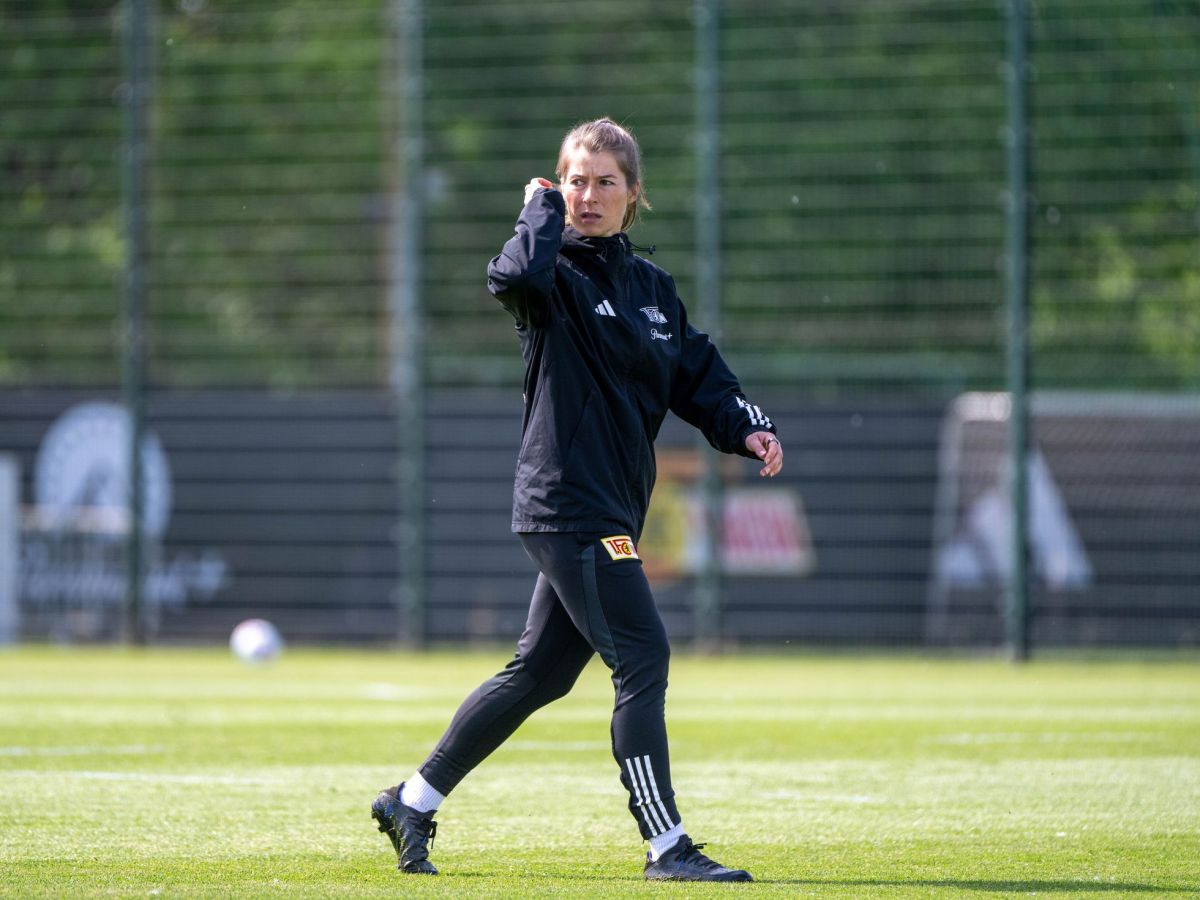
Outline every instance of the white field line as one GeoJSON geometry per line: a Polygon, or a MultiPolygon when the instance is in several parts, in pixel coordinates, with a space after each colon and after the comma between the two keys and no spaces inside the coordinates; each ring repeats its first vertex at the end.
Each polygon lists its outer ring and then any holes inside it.
{"type": "Polygon", "coordinates": [[[435,692],[421,688],[413,688],[396,684],[379,682],[367,684],[362,691],[362,697],[369,700],[386,702],[399,701],[426,700],[438,696],[435,692]]]}
{"type": "Polygon", "coordinates": [[[0,747],[0,757],[22,757],[27,756],[50,757],[60,757],[110,754],[123,755],[137,755],[161,753],[165,748],[160,745],[87,745],[85,746],[31,747],[16,746],[0,747]]]}
{"type": "Polygon", "coordinates": [[[72,770],[66,773],[37,770],[7,770],[4,775],[41,778],[52,776],[57,778],[84,779],[101,781],[127,782],[153,784],[224,785],[242,785],[265,786],[277,784],[280,779],[211,775],[194,775],[142,772],[82,771],[72,770]]]}
{"type": "Polygon", "coordinates": [[[1152,732],[1032,732],[962,733],[926,737],[921,743],[932,744],[969,746],[974,745],[1005,745],[1035,743],[1046,744],[1122,744],[1152,740],[1160,736],[1152,732]]]}
{"type": "Polygon", "coordinates": [[[541,740],[509,740],[504,743],[503,747],[526,751],[569,751],[588,752],[600,750],[611,750],[610,744],[602,741],[563,741],[541,740]]]}

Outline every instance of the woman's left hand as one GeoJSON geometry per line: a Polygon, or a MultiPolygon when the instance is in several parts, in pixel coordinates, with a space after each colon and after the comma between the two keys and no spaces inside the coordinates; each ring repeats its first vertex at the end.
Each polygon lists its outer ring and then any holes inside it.
{"type": "Polygon", "coordinates": [[[752,432],[746,437],[745,442],[746,447],[765,463],[760,472],[760,476],[773,477],[781,471],[783,462],[783,456],[782,445],[774,434],[764,431],[752,432]]]}
{"type": "Polygon", "coordinates": [[[525,187],[524,202],[527,205],[538,189],[554,189],[553,183],[547,179],[542,177],[535,177],[530,180],[525,187]]]}

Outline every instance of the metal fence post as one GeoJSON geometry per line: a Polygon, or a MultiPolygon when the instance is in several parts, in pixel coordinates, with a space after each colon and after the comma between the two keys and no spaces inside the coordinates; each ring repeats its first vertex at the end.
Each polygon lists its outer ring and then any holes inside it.
{"type": "MultiPolygon", "coordinates": [[[[696,291],[700,321],[715,341],[719,340],[721,328],[721,292],[720,101],[719,0],[694,0],[695,49],[695,151],[696,155],[695,216],[696,291]]],[[[696,581],[694,599],[694,638],[697,646],[711,649],[718,641],[720,632],[722,517],[722,488],[717,459],[703,439],[698,439],[703,466],[701,487],[707,526],[703,567],[696,581]]]]}
{"type": "Polygon", "coordinates": [[[390,380],[397,408],[399,517],[396,534],[400,573],[397,595],[400,643],[414,647],[422,645],[426,638],[425,449],[425,367],[422,293],[422,266],[424,197],[423,64],[423,10],[421,0],[395,0],[392,7],[393,105],[393,183],[390,200],[389,270],[388,301],[390,316],[390,380]]]}
{"type": "Polygon", "coordinates": [[[16,642],[20,636],[20,623],[18,591],[20,560],[21,514],[19,465],[16,456],[0,453],[0,646],[16,642]]]}
{"type": "Polygon", "coordinates": [[[145,643],[143,581],[142,475],[141,448],[144,429],[146,272],[149,259],[148,208],[149,198],[149,120],[151,81],[150,60],[150,13],[147,0],[127,0],[124,26],[124,124],[122,156],[124,224],[123,361],[123,395],[129,417],[128,454],[128,532],[126,540],[126,576],[123,638],[134,644],[145,643]]]}
{"type": "MultiPolygon", "coordinates": [[[[1181,88],[1188,83],[1189,60],[1178,52],[1169,35],[1171,13],[1181,13],[1174,2],[1168,5],[1167,0],[1154,0],[1153,12],[1160,38],[1160,45],[1163,49],[1168,62],[1167,71],[1181,89],[1174,89],[1173,83],[1171,93],[1179,112],[1180,130],[1184,138],[1190,164],[1194,190],[1200,196],[1200,108],[1195,99],[1195,92],[1181,88]]],[[[1195,204],[1193,217],[1200,233],[1200,204],[1195,204]]]]}
{"type": "Polygon", "coordinates": [[[1008,0],[1008,154],[1007,269],[1009,428],[1009,450],[1011,521],[1011,567],[1006,605],[1008,647],[1013,659],[1024,660],[1029,657],[1028,488],[1029,424],[1029,339],[1030,231],[1028,89],[1028,12],[1026,0],[1008,0]]]}

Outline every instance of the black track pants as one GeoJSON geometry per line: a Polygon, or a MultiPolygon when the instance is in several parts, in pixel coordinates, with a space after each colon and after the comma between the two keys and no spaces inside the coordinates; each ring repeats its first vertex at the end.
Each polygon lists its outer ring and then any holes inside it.
{"type": "Polygon", "coordinates": [[[609,535],[561,533],[520,534],[524,548],[540,571],[530,604],[528,619],[513,661],[464,699],[442,738],[419,771],[436,790],[447,795],[467,773],[501,745],[533,711],[567,694],[594,652],[598,652],[611,671],[616,696],[611,728],[612,750],[630,798],[629,805],[644,839],[667,831],[680,821],[671,784],[664,710],[670,648],[639,559],[610,554],[603,539],[609,535]]]}

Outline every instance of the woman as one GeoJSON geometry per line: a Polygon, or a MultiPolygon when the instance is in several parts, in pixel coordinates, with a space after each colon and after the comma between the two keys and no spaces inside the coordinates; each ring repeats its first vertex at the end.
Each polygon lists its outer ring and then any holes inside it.
{"type": "Polygon", "coordinates": [[[633,253],[626,233],[644,200],[639,149],[630,133],[607,118],[579,124],[563,140],[557,165],[558,187],[542,177],[530,180],[515,234],[488,267],[488,289],[514,317],[526,366],[522,444],[516,467],[512,527],[540,572],[514,660],[464,700],[438,745],[411,779],[381,793],[372,806],[373,816],[394,844],[402,872],[437,874],[427,855],[436,809],[462,778],[508,738],[534,710],[568,693],[594,652],[611,668],[616,697],[611,729],[612,747],[642,837],[650,843],[644,874],[650,880],[750,881],[749,872],[723,867],[702,854],[683,829],[671,783],[664,709],[670,646],[636,551],[655,477],[654,440],[668,409],[700,429],[716,449],[761,460],[763,476],[775,476],[782,466],[782,450],[770,419],[745,399],[736,380],[706,335],[691,327],[669,274],[633,253]]]}

